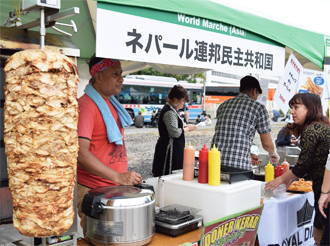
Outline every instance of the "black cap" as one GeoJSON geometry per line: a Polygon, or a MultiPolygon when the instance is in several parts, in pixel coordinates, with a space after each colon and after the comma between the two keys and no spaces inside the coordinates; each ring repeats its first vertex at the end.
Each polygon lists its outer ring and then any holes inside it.
{"type": "Polygon", "coordinates": [[[262,94],[262,90],[260,86],[259,81],[255,78],[251,76],[247,76],[243,77],[240,81],[240,83],[241,91],[245,90],[243,89],[252,88],[256,88],[258,90],[259,94],[262,94]]]}
{"type": "Polygon", "coordinates": [[[89,64],[89,69],[90,71],[92,67],[96,64],[103,60],[103,58],[96,57],[95,53],[90,59],[89,64]]]}

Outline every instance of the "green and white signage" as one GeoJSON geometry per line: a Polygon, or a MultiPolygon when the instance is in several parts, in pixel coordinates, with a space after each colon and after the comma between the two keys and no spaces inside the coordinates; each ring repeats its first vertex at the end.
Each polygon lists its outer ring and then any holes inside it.
{"type": "Polygon", "coordinates": [[[330,57],[330,37],[325,37],[325,55],[326,57],[330,57]]]}
{"type": "Polygon", "coordinates": [[[101,57],[114,58],[126,60],[199,68],[259,74],[266,74],[276,76],[282,76],[284,71],[285,49],[282,45],[249,32],[241,28],[194,16],[188,16],[184,14],[106,3],[98,2],[97,8],[96,49],[96,56],[101,57]]]}

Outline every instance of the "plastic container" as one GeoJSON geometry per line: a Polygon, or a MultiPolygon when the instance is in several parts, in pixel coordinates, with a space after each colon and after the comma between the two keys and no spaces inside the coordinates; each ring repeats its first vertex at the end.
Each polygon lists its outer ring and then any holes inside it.
{"type": "Polygon", "coordinates": [[[290,167],[289,163],[285,160],[287,159],[284,159],[284,161],[281,166],[282,166],[283,170],[283,174],[284,173],[288,171],[289,171],[290,167]]]}
{"type": "Polygon", "coordinates": [[[286,186],[285,184],[281,184],[277,187],[273,190],[275,191],[269,190],[265,190],[265,182],[262,182],[261,191],[261,197],[263,198],[270,199],[271,197],[275,197],[277,198],[285,196],[286,192],[286,186]]]}
{"type": "Polygon", "coordinates": [[[209,151],[208,156],[208,184],[212,186],[216,186],[220,185],[220,173],[221,171],[220,167],[221,163],[221,155],[217,148],[213,144],[213,148],[209,151]]]}
{"type": "Polygon", "coordinates": [[[194,179],[194,175],[195,159],[195,149],[191,145],[190,141],[189,144],[184,150],[183,170],[183,180],[190,181],[194,179]]]}
{"type": "Polygon", "coordinates": [[[206,146],[206,144],[204,144],[204,146],[199,152],[199,163],[198,178],[198,182],[201,183],[208,183],[208,156],[209,150],[206,146]]]}
{"type": "Polygon", "coordinates": [[[220,186],[211,186],[207,184],[200,184],[196,178],[190,182],[183,181],[181,176],[167,175],[159,178],[163,181],[159,187],[159,202],[161,207],[176,203],[182,205],[202,209],[197,213],[204,217],[204,223],[225,217],[260,205],[260,191],[262,182],[253,180],[248,180],[237,182],[230,184],[227,182],[223,181],[220,186]]]}
{"type": "Polygon", "coordinates": [[[283,173],[283,166],[282,168],[279,162],[278,165],[275,169],[275,178],[279,177],[279,176],[283,175],[284,171],[283,173]]]}
{"type": "Polygon", "coordinates": [[[269,162],[265,167],[265,182],[268,182],[274,179],[274,166],[269,162]]]}

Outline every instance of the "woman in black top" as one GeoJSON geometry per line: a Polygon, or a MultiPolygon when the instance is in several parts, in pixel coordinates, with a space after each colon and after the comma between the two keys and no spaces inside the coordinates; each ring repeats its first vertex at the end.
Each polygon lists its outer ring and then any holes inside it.
{"type": "Polygon", "coordinates": [[[162,109],[160,115],[158,123],[158,128],[160,137],[159,138],[156,145],[153,163],[153,167],[152,172],[155,177],[170,174],[171,174],[173,170],[183,169],[183,156],[185,144],[185,138],[184,133],[195,130],[198,127],[195,125],[185,125],[182,119],[179,115],[177,111],[179,109],[183,106],[184,102],[189,100],[187,92],[182,86],[174,86],[171,90],[168,95],[168,101],[162,109]]]}
{"type": "MultiPolygon", "coordinates": [[[[322,184],[325,168],[330,146],[330,134],[329,119],[322,114],[322,110],[321,101],[319,96],[311,93],[301,93],[295,95],[289,102],[289,104],[292,109],[291,113],[295,124],[294,133],[296,136],[300,136],[300,144],[301,152],[296,165],[289,171],[274,180],[267,183],[265,187],[268,189],[274,190],[280,184],[285,183],[287,188],[291,185],[292,182],[298,178],[301,178],[308,174],[313,182],[314,201],[316,205],[320,197],[322,184]]],[[[321,215],[318,206],[315,206],[314,235],[315,241],[316,239],[315,233],[322,234],[322,225],[320,221],[321,215]]]]}
{"type": "Polygon", "coordinates": [[[287,121],[287,125],[282,128],[279,132],[277,136],[276,143],[277,146],[291,146],[292,144],[296,146],[298,144],[298,140],[292,138],[293,131],[295,126],[294,127],[294,123],[292,115],[290,115],[287,121]]]}

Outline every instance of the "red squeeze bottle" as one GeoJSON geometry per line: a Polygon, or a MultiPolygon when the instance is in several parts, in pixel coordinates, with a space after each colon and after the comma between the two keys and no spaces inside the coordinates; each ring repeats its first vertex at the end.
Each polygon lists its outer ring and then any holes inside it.
{"type": "Polygon", "coordinates": [[[208,183],[208,154],[209,150],[206,146],[206,144],[204,144],[204,146],[199,152],[199,167],[198,182],[201,183],[208,183]]]}
{"type": "Polygon", "coordinates": [[[283,166],[282,168],[279,162],[278,165],[275,169],[275,178],[276,178],[282,175],[283,173],[283,166]]]}

